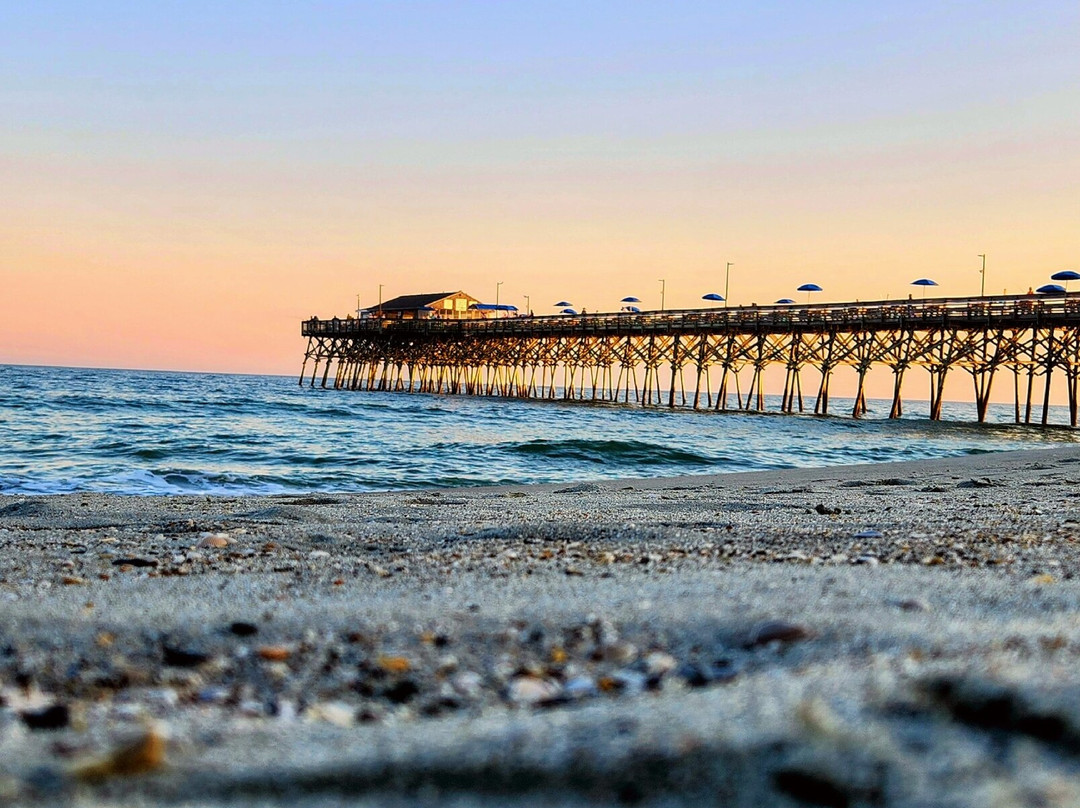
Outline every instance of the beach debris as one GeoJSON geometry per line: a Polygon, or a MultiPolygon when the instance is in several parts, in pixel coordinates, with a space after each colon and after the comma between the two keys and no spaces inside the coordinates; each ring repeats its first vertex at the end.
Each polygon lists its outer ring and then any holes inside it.
{"type": "Polygon", "coordinates": [[[600,486],[595,483],[581,483],[557,490],[553,493],[562,494],[592,493],[600,491],[600,486]]]}
{"type": "Polygon", "coordinates": [[[245,637],[254,635],[258,633],[258,626],[254,623],[243,621],[233,621],[228,628],[229,632],[237,636],[245,637]]]}
{"type": "Polygon", "coordinates": [[[155,559],[150,559],[138,557],[125,557],[112,560],[112,566],[122,567],[145,568],[150,568],[157,567],[160,563],[155,559]]]}
{"type": "Polygon", "coordinates": [[[833,507],[827,506],[822,503],[818,503],[813,509],[820,515],[837,515],[842,513],[842,509],[838,507],[833,507]]]}
{"type": "Polygon", "coordinates": [[[859,539],[881,538],[883,536],[882,532],[875,529],[866,529],[855,534],[852,538],[859,539]]]}
{"type": "Polygon", "coordinates": [[[24,724],[32,730],[44,730],[48,731],[66,728],[70,724],[71,712],[67,705],[55,704],[41,709],[21,711],[19,715],[24,724]]]}
{"type": "Polygon", "coordinates": [[[119,746],[102,758],[84,762],[75,766],[73,773],[78,779],[86,781],[96,781],[114,777],[136,776],[154,771],[164,765],[166,742],[163,732],[156,727],[150,726],[142,736],[131,742],[119,746]]]}
{"type": "Polygon", "coordinates": [[[1003,486],[1002,482],[993,480],[986,477],[972,478],[968,480],[960,482],[957,486],[959,488],[982,488],[1003,486]]]}
{"type": "Polygon", "coordinates": [[[875,480],[865,480],[859,479],[844,481],[840,485],[847,488],[879,486],[905,486],[914,485],[916,481],[909,478],[886,478],[875,480]]]}
{"type": "Polygon", "coordinates": [[[781,620],[765,620],[754,625],[748,633],[743,647],[754,648],[773,643],[787,644],[808,639],[815,635],[810,629],[800,624],[781,620]]]}

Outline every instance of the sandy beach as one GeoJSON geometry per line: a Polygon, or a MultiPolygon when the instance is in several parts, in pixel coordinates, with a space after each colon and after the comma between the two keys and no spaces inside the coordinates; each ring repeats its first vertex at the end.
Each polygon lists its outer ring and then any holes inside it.
{"type": "Polygon", "coordinates": [[[1080,448],[1069,447],[912,463],[565,485],[258,498],[66,496],[0,498],[0,802],[4,804],[171,805],[760,805],[1061,806],[1080,805],[1080,448]]]}

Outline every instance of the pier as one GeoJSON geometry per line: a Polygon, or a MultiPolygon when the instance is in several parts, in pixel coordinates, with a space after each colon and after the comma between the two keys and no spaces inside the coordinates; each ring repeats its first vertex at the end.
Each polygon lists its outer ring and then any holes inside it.
{"type": "Polygon", "coordinates": [[[951,372],[969,374],[979,422],[985,421],[994,379],[1003,373],[1012,388],[1016,423],[1047,423],[1053,377],[1064,379],[1071,426],[1077,425],[1080,372],[1080,294],[1046,297],[1029,295],[725,308],[474,320],[360,318],[304,320],[301,331],[308,341],[299,383],[339,389],[474,395],[618,403],[654,407],[765,411],[765,370],[777,366],[785,372],[779,411],[830,414],[830,383],[837,368],[851,368],[857,376],[852,417],[866,413],[865,382],[874,367],[891,371],[893,391],[890,418],[903,415],[903,386],[909,368],[921,368],[929,374],[929,419],[940,419],[946,380],[951,372]]]}

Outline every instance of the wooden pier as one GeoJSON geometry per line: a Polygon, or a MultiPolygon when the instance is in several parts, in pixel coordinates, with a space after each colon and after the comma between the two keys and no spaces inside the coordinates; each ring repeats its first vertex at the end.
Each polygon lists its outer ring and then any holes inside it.
{"type": "Polygon", "coordinates": [[[922,368],[930,375],[929,418],[940,419],[946,379],[953,370],[970,375],[979,422],[985,420],[995,377],[1004,373],[1012,387],[1016,423],[1032,423],[1034,413],[1042,424],[1047,424],[1052,377],[1064,378],[1071,426],[1076,426],[1080,380],[1080,295],[1037,297],[1026,295],[810,305],[797,305],[476,320],[309,319],[301,324],[308,341],[300,382],[338,389],[412,392],[591,401],[700,409],[761,411],[765,409],[765,370],[776,365],[785,371],[780,411],[829,414],[831,377],[838,368],[853,368],[857,382],[853,417],[866,412],[865,381],[873,367],[888,368],[894,380],[890,418],[903,415],[903,384],[909,368],[922,368]]]}

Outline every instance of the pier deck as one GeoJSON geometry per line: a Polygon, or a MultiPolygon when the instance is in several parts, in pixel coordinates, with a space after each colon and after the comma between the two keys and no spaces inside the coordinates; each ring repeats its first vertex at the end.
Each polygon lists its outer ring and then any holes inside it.
{"type": "Polygon", "coordinates": [[[1032,423],[1035,387],[1041,387],[1041,422],[1046,424],[1054,372],[1065,380],[1071,424],[1076,427],[1080,357],[1080,294],[1045,297],[1028,295],[725,308],[471,320],[309,319],[301,329],[308,342],[300,381],[341,389],[422,392],[632,403],[647,406],[765,410],[764,370],[777,364],[786,372],[780,408],[783,412],[807,411],[802,378],[808,369],[817,377],[812,412],[828,414],[830,380],[837,367],[850,367],[858,374],[853,417],[865,413],[865,379],[874,366],[886,367],[894,374],[891,418],[903,414],[902,382],[909,367],[921,367],[930,374],[929,418],[940,419],[945,380],[952,369],[970,374],[979,421],[985,420],[992,384],[999,370],[1012,376],[1016,422],[1032,423]]]}

